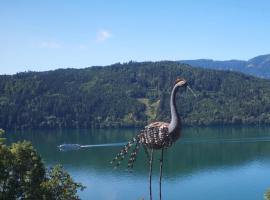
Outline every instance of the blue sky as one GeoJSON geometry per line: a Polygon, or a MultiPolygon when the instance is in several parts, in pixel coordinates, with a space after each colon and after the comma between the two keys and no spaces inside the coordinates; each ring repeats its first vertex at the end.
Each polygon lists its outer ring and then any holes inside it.
{"type": "Polygon", "coordinates": [[[131,60],[138,61],[176,60],[185,59],[210,58],[223,60],[230,59],[248,59],[257,55],[270,53],[270,1],[264,0],[251,1],[247,0],[204,0],[154,1],[138,0],[134,1],[122,0],[101,1],[59,0],[34,1],[26,0],[22,1],[6,0],[0,0],[0,74],[11,74],[28,70],[39,71],[70,67],[79,68],[97,65],[107,65],[118,62],[126,62],[131,60]]]}

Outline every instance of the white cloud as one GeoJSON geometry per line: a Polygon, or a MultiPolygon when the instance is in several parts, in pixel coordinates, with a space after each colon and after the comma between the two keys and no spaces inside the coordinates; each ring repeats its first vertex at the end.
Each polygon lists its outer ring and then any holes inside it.
{"type": "Polygon", "coordinates": [[[82,50],[88,49],[88,45],[84,44],[80,44],[79,43],[78,48],[82,50]]]}
{"type": "Polygon", "coordinates": [[[100,30],[97,34],[97,36],[96,41],[99,42],[103,42],[110,38],[112,36],[110,32],[106,30],[100,30]]]}
{"type": "Polygon", "coordinates": [[[62,47],[62,45],[56,42],[50,41],[44,41],[42,42],[41,42],[39,46],[40,46],[40,48],[55,49],[63,48],[62,47]]]}

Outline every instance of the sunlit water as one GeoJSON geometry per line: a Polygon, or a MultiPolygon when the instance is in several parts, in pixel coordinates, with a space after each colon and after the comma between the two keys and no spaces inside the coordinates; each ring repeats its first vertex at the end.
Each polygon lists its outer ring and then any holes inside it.
{"type": "MultiPolygon", "coordinates": [[[[163,199],[204,200],[237,200],[241,199],[248,200],[257,200],[262,199],[265,192],[270,185],[270,128],[246,127],[218,127],[214,128],[184,128],[183,135],[178,142],[165,152],[164,164],[163,195],[163,199]]],[[[76,151],[60,152],[56,146],[65,143],[74,143],[84,145],[89,145],[125,142],[139,132],[138,129],[126,129],[98,130],[93,129],[89,130],[38,131],[13,132],[9,131],[6,135],[9,143],[20,140],[27,140],[31,141],[42,156],[47,166],[51,166],[57,164],[62,164],[67,171],[71,174],[76,181],[80,182],[88,188],[80,193],[80,197],[86,200],[90,199],[101,200],[133,200],[148,199],[148,164],[142,148],[140,152],[132,173],[126,171],[126,163],[116,170],[110,165],[110,161],[120,149],[120,146],[103,146],[91,148],[84,148],[76,151]]],[[[154,197],[158,198],[159,151],[155,155],[153,187],[154,197]]]]}

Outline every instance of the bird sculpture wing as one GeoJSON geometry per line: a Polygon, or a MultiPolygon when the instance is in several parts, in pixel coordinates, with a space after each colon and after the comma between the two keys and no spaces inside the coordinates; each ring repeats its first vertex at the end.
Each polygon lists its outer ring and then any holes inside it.
{"type": "Polygon", "coordinates": [[[161,149],[169,147],[172,143],[172,139],[169,133],[169,129],[168,128],[169,124],[164,122],[155,122],[148,125],[136,136],[127,143],[111,162],[112,164],[115,163],[115,167],[118,167],[122,161],[128,153],[132,146],[136,146],[132,149],[128,163],[128,168],[131,169],[133,168],[133,163],[135,162],[137,154],[141,145],[153,149],[161,149]]]}
{"type": "Polygon", "coordinates": [[[151,148],[158,149],[165,148],[171,145],[171,141],[168,128],[169,124],[164,122],[153,122],[145,127],[142,131],[140,135],[140,139],[141,143],[151,148]]]}

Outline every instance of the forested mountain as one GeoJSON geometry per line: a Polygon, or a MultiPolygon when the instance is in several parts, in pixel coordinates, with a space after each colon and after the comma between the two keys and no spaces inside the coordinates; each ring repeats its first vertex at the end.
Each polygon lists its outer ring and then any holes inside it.
{"type": "Polygon", "coordinates": [[[215,60],[207,59],[187,60],[183,60],[178,62],[183,63],[191,65],[196,67],[200,67],[212,69],[225,70],[237,71],[256,76],[263,78],[270,78],[270,54],[266,55],[263,55],[255,57],[247,61],[239,60],[216,61],[215,60]]]}
{"type": "Polygon", "coordinates": [[[15,75],[0,75],[0,127],[7,129],[46,128],[74,128],[107,127],[141,126],[153,120],[163,120],[168,121],[170,117],[169,108],[169,96],[176,77],[184,77],[197,95],[196,99],[190,92],[183,90],[178,96],[177,103],[185,124],[190,125],[242,124],[270,124],[270,81],[261,79],[235,72],[201,69],[176,62],[131,62],[123,64],[116,64],[105,67],[94,67],[82,69],[61,69],[53,71],[19,73],[15,75]]]}

